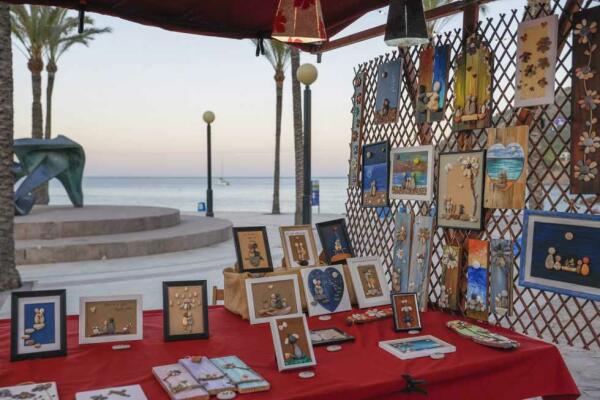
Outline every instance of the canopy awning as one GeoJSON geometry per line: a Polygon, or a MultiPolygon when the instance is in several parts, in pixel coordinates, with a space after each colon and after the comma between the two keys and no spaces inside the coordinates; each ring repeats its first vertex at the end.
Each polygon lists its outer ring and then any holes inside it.
{"type": "MultiPolygon", "coordinates": [[[[186,33],[239,39],[250,38],[270,38],[274,16],[279,0],[84,0],[86,11],[114,16],[142,24],[160,27],[168,30],[186,33]]],[[[332,37],[368,12],[386,6],[390,0],[321,0],[323,14],[328,37],[332,37]]],[[[82,0],[35,0],[31,1],[3,0],[6,2],[16,4],[29,4],[57,6],[74,9],[79,9],[82,0]]]]}

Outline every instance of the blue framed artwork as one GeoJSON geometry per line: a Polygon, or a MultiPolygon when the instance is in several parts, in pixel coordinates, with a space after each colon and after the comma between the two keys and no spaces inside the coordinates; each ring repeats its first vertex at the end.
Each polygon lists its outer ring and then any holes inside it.
{"type": "Polygon", "coordinates": [[[412,220],[411,215],[405,212],[398,212],[395,219],[395,229],[393,255],[393,266],[391,274],[392,278],[392,292],[408,292],[408,280],[412,231],[412,220]]]}
{"type": "Polygon", "coordinates": [[[344,219],[338,219],[315,224],[322,246],[325,259],[328,264],[337,264],[344,263],[346,259],[354,257],[353,249],[349,237],[345,221],[344,219]]]}
{"type": "Polygon", "coordinates": [[[398,120],[399,114],[399,108],[400,96],[403,68],[401,58],[395,60],[384,63],[379,66],[377,72],[377,80],[376,95],[374,117],[374,124],[394,123],[398,120]]]}
{"type": "Polygon", "coordinates": [[[389,206],[389,146],[389,142],[384,141],[363,146],[363,151],[362,158],[363,162],[362,173],[362,207],[385,207],[389,206]]]}
{"type": "Polygon", "coordinates": [[[600,216],[595,215],[525,210],[523,232],[523,250],[521,256],[521,265],[518,282],[522,286],[596,301],[600,301],[600,249],[598,237],[600,237],[600,216]]]}
{"type": "Polygon", "coordinates": [[[351,306],[347,284],[342,265],[333,265],[332,266],[305,268],[301,269],[307,307],[310,316],[315,316],[332,313],[351,310],[351,306]]]}

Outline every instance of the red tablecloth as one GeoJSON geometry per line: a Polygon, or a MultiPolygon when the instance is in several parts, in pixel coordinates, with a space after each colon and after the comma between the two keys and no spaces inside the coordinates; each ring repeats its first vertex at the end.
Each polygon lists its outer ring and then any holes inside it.
{"type": "Polygon", "coordinates": [[[430,399],[520,399],[537,396],[558,399],[577,399],[579,392],[557,348],[550,344],[502,329],[493,330],[519,341],[522,347],[515,351],[502,351],[478,345],[459,336],[445,327],[445,323],[454,317],[440,312],[431,311],[422,314],[423,334],[431,334],[456,346],[457,351],[440,360],[425,358],[403,361],[378,348],[378,341],[409,336],[393,332],[391,319],[350,327],[345,326],[344,321],[348,313],[334,314],[331,321],[321,321],[316,318],[309,318],[309,327],[313,329],[336,326],[355,336],[356,342],[343,344],[342,352],[329,353],[322,347],[314,348],[317,362],[315,379],[301,380],[295,371],[281,373],[277,371],[269,324],[251,325],[221,307],[210,307],[210,339],[164,343],[161,311],[144,312],[144,341],[132,342],[131,350],[115,351],[111,349],[112,344],[78,345],[77,317],[68,317],[68,356],[9,363],[10,321],[0,321],[0,387],[30,381],[57,381],[61,399],[73,399],[75,392],[113,386],[140,384],[151,400],[169,399],[151,374],[151,367],[175,362],[186,355],[205,355],[211,357],[230,355],[237,355],[269,381],[272,387],[270,391],[239,396],[245,400],[268,399],[424,399],[424,395],[406,395],[398,393],[405,385],[400,375],[408,373],[416,379],[425,379],[430,399]]]}

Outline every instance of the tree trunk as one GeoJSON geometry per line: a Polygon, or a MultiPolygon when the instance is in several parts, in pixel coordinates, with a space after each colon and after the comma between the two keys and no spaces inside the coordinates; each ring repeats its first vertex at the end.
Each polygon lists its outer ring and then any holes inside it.
{"type": "Polygon", "coordinates": [[[15,251],[13,231],[14,223],[14,205],[13,200],[14,176],[11,168],[13,161],[13,131],[14,127],[13,120],[13,84],[10,18],[9,5],[0,2],[0,291],[17,288],[21,285],[19,274],[15,266],[15,251]]]}
{"type": "MultiPolygon", "coordinates": [[[[41,74],[44,65],[43,60],[32,58],[28,62],[28,67],[31,73],[33,99],[32,104],[32,138],[39,139],[43,139],[43,114],[41,102],[42,86],[42,81],[41,74]]],[[[48,185],[44,184],[34,191],[35,200],[35,204],[49,204],[48,185]]]]}
{"type": "Polygon", "coordinates": [[[302,224],[302,208],[304,184],[303,179],[304,166],[303,163],[303,143],[302,120],[301,89],[300,83],[296,76],[297,71],[300,65],[300,54],[297,48],[292,47],[291,52],[291,64],[292,86],[294,141],[295,165],[295,183],[296,191],[295,220],[295,224],[302,224]]]}
{"type": "Polygon", "coordinates": [[[46,102],[46,114],[45,129],[44,138],[48,140],[52,138],[52,102],[53,90],[55,79],[55,75],[57,71],[57,65],[53,62],[49,62],[46,68],[47,72],[46,102]]]}
{"type": "Polygon", "coordinates": [[[274,77],[276,84],[276,117],[275,150],[274,175],[274,188],[273,197],[272,214],[280,214],[280,149],[281,135],[282,113],[282,107],[283,85],[285,77],[284,71],[280,70],[277,70],[274,77]]]}

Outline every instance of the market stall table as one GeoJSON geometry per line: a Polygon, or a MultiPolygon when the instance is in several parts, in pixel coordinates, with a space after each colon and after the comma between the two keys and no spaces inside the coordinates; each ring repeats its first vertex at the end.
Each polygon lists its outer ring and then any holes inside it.
{"type": "Polygon", "coordinates": [[[520,349],[513,351],[504,351],[481,346],[457,335],[445,326],[446,322],[457,318],[438,311],[422,313],[423,333],[433,335],[456,346],[457,351],[440,360],[425,358],[403,361],[379,348],[378,341],[410,336],[406,333],[394,333],[391,319],[349,327],[344,324],[350,312],[335,314],[330,321],[322,321],[317,318],[308,318],[310,329],[337,327],[356,337],[355,342],[344,343],[340,352],[329,352],[323,347],[315,347],[317,365],[314,369],[316,376],[311,379],[299,379],[297,371],[281,373],[277,371],[269,324],[252,325],[219,306],[209,308],[210,339],[164,343],[163,338],[162,311],[148,311],[144,313],[144,341],[131,342],[131,350],[112,351],[112,344],[78,345],[78,317],[68,317],[68,356],[63,357],[15,362],[9,362],[10,320],[0,321],[0,387],[26,382],[57,381],[61,399],[73,399],[76,392],[104,387],[141,384],[150,400],[169,399],[151,372],[151,367],[172,363],[188,355],[205,355],[210,357],[237,355],[271,383],[271,391],[237,396],[245,400],[266,399],[417,399],[426,398],[421,394],[406,395],[400,392],[406,385],[401,377],[405,373],[416,379],[424,379],[429,398],[446,399],[521,399],[538,396],[548,399],[577,399],[579,392],[557,348],[553,345],[500,328],[490,329],[522,343],[520,349]]]}

